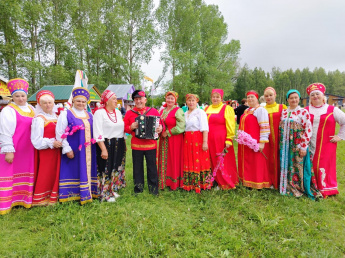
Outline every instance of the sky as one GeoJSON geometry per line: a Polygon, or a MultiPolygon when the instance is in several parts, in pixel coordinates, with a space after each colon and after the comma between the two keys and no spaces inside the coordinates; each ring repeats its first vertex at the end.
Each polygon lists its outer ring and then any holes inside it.
{"type": "MultiPolygon", "coordinates": [[[[345,73],[345,0],[222,0],[204,0],[206,4],[213,4],[218,6],[228,26],[228,42],[232,39],[239,40],[241,45],[239,59],[242,66],[246,64],[252,69],[260,67],[269,73],[273,67],[278,67],[283,70],[309,67],[310,71],[317,67],[322,67],[327,71],[339,70],[345,73]]],[[[155,81],[161,73],[163,64],[159,62],[160,53],[163,49],[155,49],[151,62],[142,66],[144,73],[155,81]]],[[[154,0],[156,7],[160,0],[154,0]]]]}

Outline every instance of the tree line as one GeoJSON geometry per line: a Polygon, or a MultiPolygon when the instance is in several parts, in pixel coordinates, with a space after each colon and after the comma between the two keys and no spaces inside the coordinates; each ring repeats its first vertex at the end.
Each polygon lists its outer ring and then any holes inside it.
{"type": "Polygon", "coordinates": [[[161,57],[164,67],[163,72],[154,87],[162,86],[184,93],[194,91],[206,96],[212,87],[222,87],[230,93],[235,73],[237,57],[240,49],[239,41],[226,42],[228,36],[227,25],[216,5],[207,5],[203,0],[161,0],[156,9],[152,0],[1,0],[0,5],[2,16],[0,23],[0,73],[8,78],[23,77],[29,80],[31,93],[48,84],[73,84],[76,69],[85,70],[91,83],[95,84],[102,90],[110,83],[129,83],[139,87],[144,74],[141,70],[141,64],[147,63],[151,60],[154,49],[164,46],[165,50],[161,57]],[[163,84],[164,78],[170,72],[172,80],[163,84]]]}
{"type": "Polygon", "coordinates": [[[239,100],[243,98],[248,90],[253,89],[257,90],[259,92],[260,96],[263,95],[264,89],[269,86],[274,87],[277,93],[277,102],[281,103],[285,103],[286,94],[289,89],[297,89],[301,94],[302,98],[307,96],[306,89],[310,84],[317,82],[325,84],[327,93],[338,95],[345,96],[345,72],[340,72],[339,70],[326,72],[324,68],[316,68],[312,71],[308,68],[294,70],[290,69],[283,71],[275,66],[270,73],[263,70],[264,69],[258,68],[251,69],[246,65],[238,70],[236,81],[232,94],[228,97],[231,99],[235,99],[239,100]]]}
{"type": "Polygon", "coordinates": [[[2,16],[0,23],[0,74],[8,78],[23,77],[29,80],[31,94],[45,85],[73,84],[76,69],[85,70],[90,82],[96,85],[102,91],[110,84],[134,84],[138,89],[144,76],[140,66],[150,61],[155,49],[163,49],[160,59],[163,66],[162,73],[153,86],[178,91],[183,103],[186,92],[198,93],[202,102],[209,101],[212,88],[223,88],[225,93],[225,98],[239,100],[245,96],[245,91],[249,89],[257,89],[261,94],[268,85],[276,88],[280,102],[288,88],[298,88],[303,95],[306,86],[315,81],[326,83],[328,93],[345,94],[345,74],[338,71],[327,73],[322,67],[310,72],[309,68],[283,71],[274,67],[269,74],[260,68],[250,69],[246,66],[240,67],[238,59],[240,44],[239,40],[229,40],[228,27],[217,5],[208,5],[202,0],[160,0],[159,5],[154,7],[153,0],[1,0],[0,5],[2,16]]]}

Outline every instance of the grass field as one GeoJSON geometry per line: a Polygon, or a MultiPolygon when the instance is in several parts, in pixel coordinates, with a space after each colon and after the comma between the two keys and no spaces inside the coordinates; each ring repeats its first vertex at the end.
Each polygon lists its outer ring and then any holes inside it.
{"type": "Polygon", "coordinates": [[[282,196],[275,190],[250,190],[240,186],[236,190],[224,191],[209,190],[198,194],[192,192],[164,190],[156,197],[148,194],[147,185],[143,194],[133,195],[133,188],[131,152],[128,148],[126,172],[128,186],[120,192],[121,196],[116,203],[101,203],[97,200],[81,207],[78,202],[63,203],[50,207],[36,207],[29,210],[22,208],[14,208],[10,214],[0,217],[0,256],[48,257],[53,256],[75,257],[102,256],[113,256],[117,257],[128,256],[215,257],[238,256],[294,257],[298,256],[319,257],[345,257],[345,142],[340,142],[338,149],[338,179],[340,195],[316,202],[304,197],[299,199],[282,196]]]}

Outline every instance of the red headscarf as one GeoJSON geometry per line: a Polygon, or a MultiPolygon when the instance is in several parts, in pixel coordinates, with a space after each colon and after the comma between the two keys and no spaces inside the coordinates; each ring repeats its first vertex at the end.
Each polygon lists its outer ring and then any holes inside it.
{"type": "Polygon", "coordinates": [[[40,99],[43,95],[47,95],[51,96],[55,101],[55,97],[54,95],[51,91],[47,90],[43,90],[39,91],[36,95],[36,100],[39,105],[39,101],[40,99]]]}
{"type": "Polygon", "coordinates": [[[250,95],[254,95],[258,100],[259,98],[259,97],[258,93],[252,90],[251,90],[247,92],[246,96],[250,95]]]}
{"type": "Polygon", "coordinates": [[[222,99],[223,99],[224,91],[221,89],[213,89],[211,93],[211,95],[215,93],[216,93],[220,94],[222,99]]]}
{"type": "Polygon", "coordinates": [[[106,90],[102,93],[101,97],[101,101],[100,103],[102,108],[103,106],[103,109],[106,103],[111,97],[115,95],[115,93],[109,90],[106,90]]]}

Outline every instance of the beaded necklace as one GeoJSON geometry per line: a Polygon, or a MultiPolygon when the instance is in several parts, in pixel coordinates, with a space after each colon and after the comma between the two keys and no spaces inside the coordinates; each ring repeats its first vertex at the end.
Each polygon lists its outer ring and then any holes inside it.
{"type": "Polygon", "coordinates": [[[105,108],[108,118],[114,123],[117,123],[117,117],[115,109],[114,108],[113,112],[110,112],[105,108]],[[114,114],[114,118],[110,116],[113,114],[114,114]]]}

